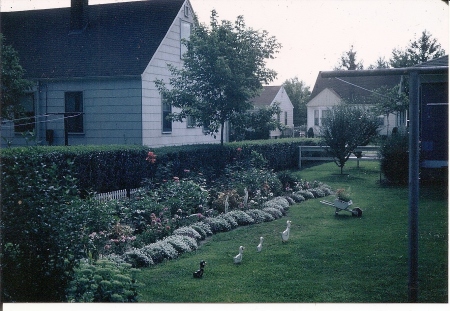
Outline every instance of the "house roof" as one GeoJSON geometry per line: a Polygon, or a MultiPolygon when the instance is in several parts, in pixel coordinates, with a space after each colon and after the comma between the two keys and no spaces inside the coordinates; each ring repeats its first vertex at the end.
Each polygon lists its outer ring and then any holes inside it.
{"type": "Polygon", "coordinates": [[[372,90],[379,88],[383,86],[392,87],[399,84],[401,77],[399,76],[368,76],[348,77],[322,78],[320,71],[309,100],[311,100],[326,88],[330,89],[340,96],[343,99],[350,99],[370,95],[372,90]]]}
{"type": "Polygon", "coordinates": [[[251,102],[254,106],[260,108],[268,106],[271,104],[282,86],[264,86],[264,88],[260,95],[252,99],[251,102]]]}
{"type": "Polygon", "coordinates": [[[88,10],[89,25],[86,29],[77,33],[71,33],[70,28],[71,8],[63,8],[1,13],[1,29],[6,39],[6,43],[11,45],[18,51],[21,65],[26,71],[26,78],[61,78],[118,76],[139,75],[143,73],[181,8],[185,0],[150,0],[141,1],[94,5],[89,5],[88,10]]]}

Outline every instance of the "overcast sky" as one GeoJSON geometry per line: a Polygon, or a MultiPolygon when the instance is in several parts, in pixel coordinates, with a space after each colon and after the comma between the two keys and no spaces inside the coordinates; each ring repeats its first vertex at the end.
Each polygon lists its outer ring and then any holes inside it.
{"type": "MultiPolygon", "coordinates": [[[[357,60],[362,61],[365,67],[375,63],[380,56],[389,59],[394,48],[404,49],[410,41],[417,38],[425,28],[435,37],[448,54],[449,48],[449,6],[440,0],[239,0],[190,0],[193,8],[202,23],[209,24],[210,11],[214,8],[218,12],[219,18],[234,21],[238,15],[243,15],[247,26],[257,30],[266,30],[283,45],[275,60],[268,61],[268,67],[275,70],[278,74],[277,79],[270,85],[280,85],[287,79],[297,77],[305,82],[312,90],[319,71],[331,70],[336,66],[341,55],[353,45],[357,60]]],[[[1,11],[27,10],[70,6],[70,0],[1,0],[1,11]]],[[[122,2],[126,0],[89,0],[90,4],[122,2]]]]}

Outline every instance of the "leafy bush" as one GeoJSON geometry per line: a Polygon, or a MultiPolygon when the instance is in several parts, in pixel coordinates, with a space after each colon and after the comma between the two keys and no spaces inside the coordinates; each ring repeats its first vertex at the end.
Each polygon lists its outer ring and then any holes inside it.
{"type": "Polygon", "coordinates": [[[153,259],[145,252],[141,249],[135,248],[133,248],[124,253],[121,257],[122,257],[124,261],[130,264],[135,268],[146,267],[153,265],[154,265],[153,259]]]}
{"type": "Polygon", "coordinates": [[[185,242],[185,241],[182,236],[176,235],[172,235],[165,238],[164,241],[171,244],[176,250],[179,253],[191,252],[191,251],[196,248],[191,248],[191,246],[185,242]]]}
{"type": "Polygon", "coordinates": [[[224,218],[218,217],[212,217],[202,220],[209,225],[212,232],[214,233],[230,231],[232,229],[231,226],[228,221],[227,222],[224,218]]]}
{"type": "Polygon", "coordinates": [[[302,195],[297,192],[292,192],[294,193],[289,194],[292,199],[297,203],[299,203],[305,201],[305,199],[302,195]]]}
{"type": "Polygon", "coordinates": [[[313,199],[315,198],[313,194],[310,191],[306,190],[298,190],[300,191],[296,191],[295,193],[302,196],[307,200],[309,199],[313,199]]]}
{"type": "Polygon", "coordinates": [[[408,151],[409,147],[409,138],[408,133],[400,131],[396,134],[394,134],[387,138],[381,146],[380,151],[381,160],[380,163],[381,170],[387,180],[392,183],[399,184],[405,184],[408,182],[409,170],[409,155],[408,151]]]}
{"type": "Polygon", "coordinates": [[[274,217],[276,219],[278,219],[282,217],[283,215],[279,208],[271,207],[266,207],[262,209],[263,211],[268,213],[274,217]]]}
{"type": "Polygon", "coordinates": [[[154,263],[160,263],[165,259],[174,259],[178,257],[178,253],[173,246],[169,243],[165,241],[158,241],[156,242],[143,247],[142,250],[147,256],[151,257],[154,263]]]}
{"type": "Polygon", "coordinates": [[[270,214],[262,210],[254,209],[244,211],[252,218],[253,218],[255,223],[259,223],[272,221],[276,219],[270,214]]]}
{"type": "Polygon", "coordinates": [[[75,269],[74,278],[70,283],[67,292],[67,300],[70,302],[137,302],[138,298],[136,276],[139,270],[131,268],[131,265],[125,264],[119,264],[106,260],[100,260],[93,263],[86,261],[82,261],[79,266],[75,269]]]}
{"type": "Polygon", "coordinates": [[[229,213],[223,214],[220,215],[215,218],[220,218],[225,220],[229,224],[231,229],[237,228],[239,225],[235,218],[230,215],[230,211],[229,213]]]}
{"type": "Polygon", "coordinates": [[[314,196],[314,198],[320,198],[325,196],[325,193],[319,188],[313,188],[308,191],[311,192],[314,196]]]}
{"type": "Polygon", "coordinates": [[[202,238],[202,237],[194,228],[190,227],[183,227],[176,229],[173,233],[174,235],[178,235],[187,236],[193,238],[197,240],[201,240],[202,238]]]}
{"type": "Polygon", "coordinates": [[[203,222],[198,222],[190,226],[202,235],[204,234],[200,233],[200,231],[204,231],[206,235],[205,238],[206,236],[210,236],[214,233],[211,230],[210,226],[207,223],[203,222]]]}
{"type": "Polygon", "coordinates": [[[254,219],[249,215],[243,211],[237,210],[235,210],[228,213],[226,214],[232,217],[237,223],[237,224],[241,226],[246,225],[252,224],[254,223],[254,219]]]}

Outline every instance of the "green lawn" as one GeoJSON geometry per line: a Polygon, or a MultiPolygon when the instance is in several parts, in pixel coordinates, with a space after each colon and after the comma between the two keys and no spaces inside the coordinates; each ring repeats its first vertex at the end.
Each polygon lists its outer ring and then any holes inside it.
{"type": "MultiPolygon", "coordinates": [[[[339,175],[339,169],[333,162],[309,167],[294,173],[300,177],[309,181],[318,180],[330,185],[333,189],[350,187],[353,197],[354,206],[359,206],[363,211],[363,218],[355,218],[344,212],[338,216],[334,216],[334,208],[321,204],[319,199],[309,200],[301,204],[291,206],[287,216],[272,222],[237,228],[232,231],[211,236],[196,252],[183,255],[178,259],[142,270],[140,277],[140,302],[147,302],[314,302],[320,303],[329,302],[407,302],[408,290],[408,187],[388,187],[379,184],[379,166],[377,162],[363,162],[358,169],[355,162],[349,162],[344,169],[345,175],[339,175]],[[192,275],[201,260],[207,260],[204,278],[195,280],[192,275]],[[290,241],[283,244],[279,232],[284,230],[288,219],[292,221],[290,241]],[[241,265],[233,264],[233,257],[237,254],[239,245],[246,247],[241,265]],[[259,254],[256,249],[260,236],[265,237],[263,251],[259,254]]],[[[446,186],[422,186],[419,213],[419,302],[448,302],[448,203],[446,186]]]]}

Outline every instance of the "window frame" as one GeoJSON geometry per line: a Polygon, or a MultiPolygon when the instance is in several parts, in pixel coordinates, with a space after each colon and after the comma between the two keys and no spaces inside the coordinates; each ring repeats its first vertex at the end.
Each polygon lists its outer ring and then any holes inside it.
{"type": "Polygon", "coordinates": [[[163,134],[168,134],[172,133],[173,129],[172,123],[173,124],[172,120],[167,120],[167,116],[171,114],[172,112],[172,105],[164,103],[163,97],[161,95],[161,129],[163,134]],[[169,124],[170,122],[170,126],[168,126],[169,124]]]}
{"type": "Polygon", "coordinates": [[[84,112],[84,95],[83,91],[68,91],[64,93],[64,112],[65,124],[67,124],[67,129],[66,129],[69,134],[84,134],[84,120],[83,116],[84,112]],[[73,110],[68,107],[69,103],[69,98],[74,96],[75,101],[73,110]],[[77,110],[77,105],[79,106],[77,110]]]}

